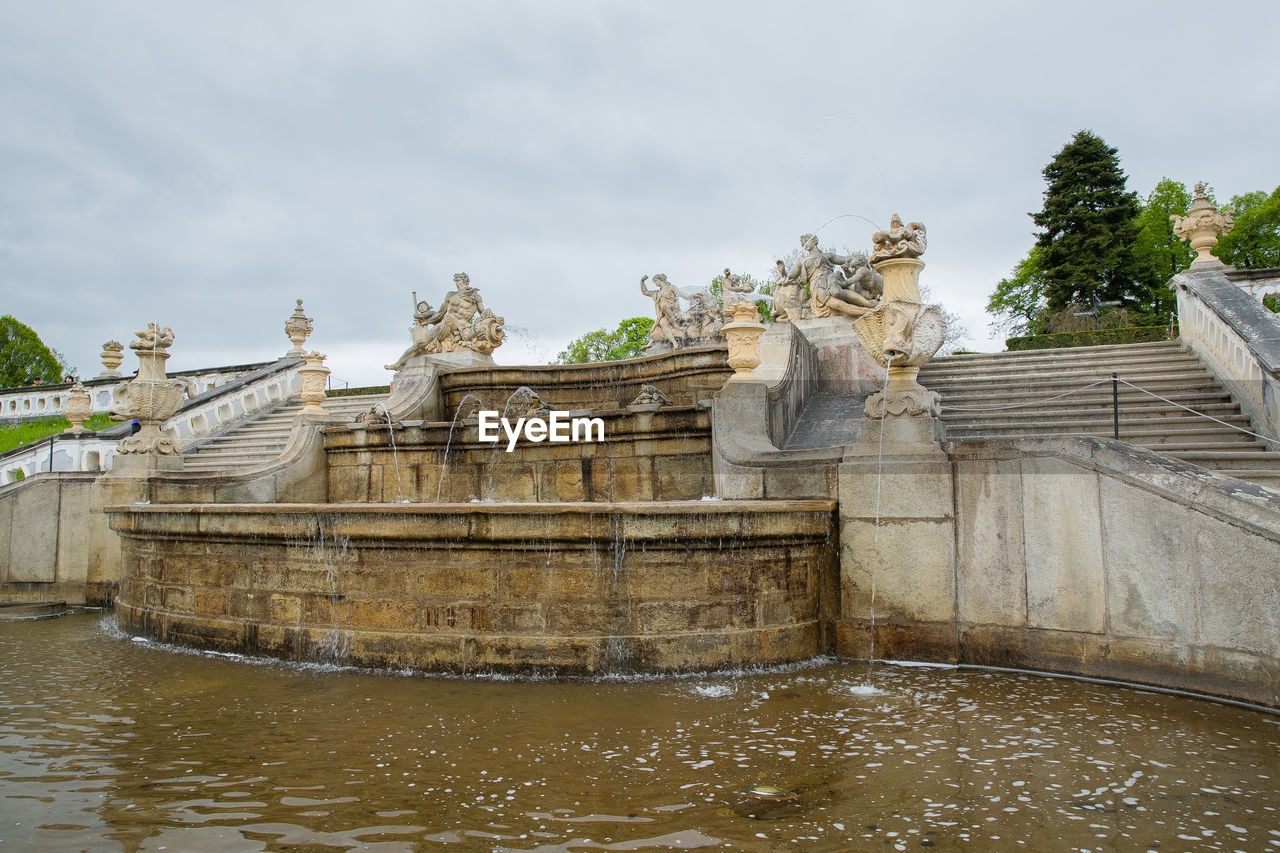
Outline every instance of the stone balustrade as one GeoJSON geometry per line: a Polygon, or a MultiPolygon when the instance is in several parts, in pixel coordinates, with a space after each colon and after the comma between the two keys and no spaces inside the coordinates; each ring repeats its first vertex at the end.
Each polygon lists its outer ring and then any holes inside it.
{"type": "MultiPolygon", "coordinates": [[[[298,358],[287,358],[265,365],[249,365],[234,369],[241,372],[186,401],[181,409],[165,422],[162,431],[184,448],[298,395],[301,387],[298,369],[304,362],[298,358]]],[[[61,435],[0,455],[0,485],[9,484],[40,472],[97,472],[110,470],[119,440],[128,434],[126,428],[118,427],[87,436],[61,435]]],[[[104,394],[109,402],[114,383],[90,388],[95,413],[107,410],[97,403],[104,394]]],[[[219,371],[204,371],[196,374],[209,384],[233,368],[224,368],[219,371]]],[[[64,406],[71,385],[60,386],[60,406],[64,406]]],[[[184,378],[193,374],[176,374],[184,378]]]]}
{"type": "MultiPolygon", "coordinates": [[[[1232,279],[1244,276],[1254,283],[1261,281],[1256,271],[1244,273],[1221,269],[1177,274],[1170,283],[1177,295],[1180,336],[1229,388],[1252,419],[1256,429],[1271,437],[1280,437],[1280,323],[1275,315],[1232,279]]],[[[1280,270],[1275,270],[1271,281],[1280,280],[1280,270]]]]}
{"type": "MultiPolygon", "coordinates": [[[[0,389],[0,425],[23,422],[43,418],[63,416],[67,399],[73,383],[50,383],[16,388],[0,389]]],[[[196,396],[225,385],[244,375],[269,366],[270,362],[174,372],[170,377],[185,380],[189,396],[196,396]]],[[[81,380],[90,393],[92,414],[106,413],[109,409],[115,387],[129,381],[130,376],[125,378],[93,379],[81,380]]]]}

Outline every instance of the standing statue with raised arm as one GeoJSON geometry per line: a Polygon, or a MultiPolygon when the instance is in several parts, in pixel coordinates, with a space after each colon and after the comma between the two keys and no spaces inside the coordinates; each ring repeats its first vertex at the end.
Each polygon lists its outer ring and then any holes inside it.
{"type": "Polygon", "coordinates": [[[655,322],[651,332],[651,340],[657,343],[665,339],[675,350],[684,334],[683,313],[680,308],[678,291],[676,287],[669,282],[665,274],[654,274],[653,282],[656,287],[650,290],[645,283],[650,279],[646,274],[640,281],[642,293],[654,300],[655,310],[655,322]]]}

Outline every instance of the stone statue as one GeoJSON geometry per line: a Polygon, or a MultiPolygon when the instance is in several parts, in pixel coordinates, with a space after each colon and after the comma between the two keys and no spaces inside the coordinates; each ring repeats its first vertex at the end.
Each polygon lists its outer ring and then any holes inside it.
{"type": "Polygon", "coordinates": [[[724,323],[724,317],[714,295],[708,290],[700,290],[689,296],[690,307],[684,316],[685,321],[684,330],[686,339],[696,339],[707,340],[720,336],[724,323]]]}
{"type": "Polygon", "coordinates": [[[818,239],[812,233],[801,236],[801,244],[807,254],[788,271],[782,261],[777,261],[781,284],[793,283],[807,285],[810,294],[812,315],[818,317],[828,317],[838,313],[853,316],[860,316],[876,306],[876,300],[867,297],[850,287],[842,268],[855,262],[853,258],[823,251],[819,248],[818,239]]]}
{"type": "Polygon", "coordinates": [[[662,391],[652,384],[642,384],[640,392],[637,397],[633,399],[629,405],[633,406],[664,405],[669,405],[670,401],[662,391]]]}
{"type": "Polygon", "coordinates": [[[873,251],[870,261],[874,264],[893,258],[916,258],[923,254],[927,246],[925,226],[921,223],[915,222],[904,225],[899,215],[892,214],[889,230],[879,231],[872,235],[873,251]]]}
{"type": "Polygon", "coordinates": [[[640,281],[642,294],[653,299],[655,307],[655,322],[651,332],[651,341],[659,342],[665,339],[673,349],[677,348],[684,335],[684,317],[680,307],[678,290],[667,278],[665,274],[654,274],[653,281],[655,286],[651,291],[645,283],[650,279],[646,274],[640,281]]]}
{"type": "Polygon", "coordinates": [[[749,281],[744,282],[742,277],[731,273],[730,269],[726,267],[722,281],[722,292],[723,312],[724,316],[732,316],[735,305],[741,302],[749,302],[753,305],[755,301],[747,296],[755,291],[755,284],[749,281]]]}
{"type": "Polygon", "coordinates": [[[415,292],[414,325],[410,328],[413,344],[393,365],[388,365],[386,369],[398,371],[413,356],[467,350],[486,355],[501,345],[505,335],[503,327],[506,320],[484,307],[479,291],[470,284],[469,276],[465,273],[459,273],[454,276],[455,289],[447,294],[440,308],[435,309],[426,301],[417,301],[415,292]]]}

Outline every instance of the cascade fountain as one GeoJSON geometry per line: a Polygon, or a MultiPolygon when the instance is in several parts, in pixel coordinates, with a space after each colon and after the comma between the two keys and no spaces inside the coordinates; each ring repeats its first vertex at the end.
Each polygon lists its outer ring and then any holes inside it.
{"type": "MultiPolygon", "coordinates": [[[[1277,500],[1105,443],[942,443],[937,395],[919,385],[918,368],[941,344],[936,312],[918,299],[924,228],[895,219],[871,255],[884,296],[859,306],[848,282],[868,274],[811,242],[787,303],[793,318],[761,333],[746,307],[731,304],[730,345],[694,346],[609,365],[498,368],[481,349],[502,338],[495,314],[474,330],[481,303],[466,279],[438,312],[417,302],[412,347],[400,361],[384,430],[324,421],[288,468],[310,472],[289,481],[276,469],[209,496],[183,472],[155,474],[152,503],[109,508],[125,557],[116,619],[137,642],[116,643],[114,670],[84,662],[84,632],[52,641],[53,666],[26,666],[29,649],[7,642],[14,678],[0,685],[0,704],[20,709],[52,771],[101,756],[106,821],[53,821],[30,796],[15,838],[29,847],[77,830],[144,849],[268,845],[469,849],[681,849],[716,845],[753,850],[885,848],[1085,849],[1228,839],[1249,850],[1273,838],[1275,727],[1251,711],[1097,685],[953,668],[955,664],[1021,666],[1191,688],[1277,707],[1274,613],[1232,594],[1238,564],[1274,565],[1277,500]],[[530,386],[604,421],[606,441],[559,444],[522,439],[508,454],[482,442],[465,404],[514,399],[530,386]],[[606,679],[446,682],[246,665],[234,655],[193,656],[193,679],[178,679],[150,648],[153,642],[286,659],[468,674],[589,674],[606,679]],[[85,693],[72,712],[29,705],[36,679],[85,693]],[[1152,585],[1195,612],[1195,637],[1164,617],[1152,585]],[[880,660],[874,687],[855,669],[815,654],[880,660]],[[887,666],[894,658],[948,664],[944,670],[887,666]],[[1211,572],[1187,554],[1208,549],[1223,557],[1211,572]],[[690,677],[635,681],[617,676],[688,672],[690,677]],[[1186,536],[1165,547],[1156,532],[1175,528],[1186,536]]],[[[94,815],[80,794],[56,792],[57,808],[94,815]]]]}

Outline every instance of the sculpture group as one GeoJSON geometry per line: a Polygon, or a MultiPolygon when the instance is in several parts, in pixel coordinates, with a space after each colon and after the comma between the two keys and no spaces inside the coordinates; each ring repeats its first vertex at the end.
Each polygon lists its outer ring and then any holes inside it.
{"type": "Polygon", "coordinates": [[[479,290],[471,285],[469,277],[464,271],[453,276],[455,289],[446,294],[440,308],[433,308],[426,300],[418,301],[414,292],[414,324],[410,329],[412,344],[394,364],[386,366],[390,370],[399,370],[414,356],[464,351],[489,355],[503,342],[505,319],[484,306],[479,290]]]}

